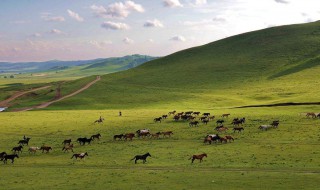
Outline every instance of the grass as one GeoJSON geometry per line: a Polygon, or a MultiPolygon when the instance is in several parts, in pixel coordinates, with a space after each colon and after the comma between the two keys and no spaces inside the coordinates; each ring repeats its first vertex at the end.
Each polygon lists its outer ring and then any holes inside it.
{"type": "MultiPolygon", "coordinates": [[[[303,115],[299,116],[299,112],[315,111],[320,108],[316,106],[300,106],[296,107],[271,108],[223,109],[198,110],[203,112],[208,111],[218,116],[224,113],[230,113],[232,117],[247,117],[244,134],[227,132],[235,137],[235,143],[203,145],[203,137],[207,134],[214,133],[215,122],[211,122],[207,126],[202,124],[199,128],[189,128],[187,122],[173,122],[171,117],[162,123],[154,123],[153,118],[168,112],[170,110],[152,109],[134,109],[122,110],[123,117],[116,116],[119,110],[109,110],[41,111],[20,112],[16,113],[5,112],[0,115],[2,121],[0,140],[0,150],[9,152],[24,135],[31,137],[30,146],[40,146],[44,144],[53,146],[53,152],[45,155],[39,152],[34,155],[27,153],[26,148],[13,165],[0,165],[3,174],[0,182],[5,189],[19,189],[29,184],[34,188],[39,189],[45,186],[51,189],[75,189],[84,187],[100,189],[129,189],[133,187],[139,187],[143,189],[163,189],[169,187],[173,189],[191,189],[208,187],[228,189],[267,189],[271,188],[280,189],[315,189],[319,178],[320,166],[319,155],[320,131],[318,119],[308,119],[303,115]],[[75,142],[75,152],[88,152],[89,156],[85,160],[79,161],[71,160],[72,153],[63,153],[61,142],[65,139],[72,138],[73,142],[79,137],[90,136],[97,133],[101,133],[103,139],[94,142],[90,145],[81,146],[75,142]],[[117,141],[112,140],[113,135],[135,131],[143,128],[148,128],[154,133],[160,131],[172,130],[174,134],[172,138],[160,139],[135,139],[131,142],[117,141]],[[146,164],[139,163],[135,165],[130,159],[137,154],[143,154],[149,151],[152,156],[146,164]],[[267,131],[261,131],[257,129],[260,124],[267,124],[275,119],[280,119],[280,128],[267,131]],[[208,156],[201,165],[196,161],[192,165],[188,159],[192,154],[198,154],[207,152],[208,156]],[[92,124],[101,114],[106,119],[103,125],[92,124]]],[[[231,118],[227,122],[228,127],[231,122],[231,118]]]]}

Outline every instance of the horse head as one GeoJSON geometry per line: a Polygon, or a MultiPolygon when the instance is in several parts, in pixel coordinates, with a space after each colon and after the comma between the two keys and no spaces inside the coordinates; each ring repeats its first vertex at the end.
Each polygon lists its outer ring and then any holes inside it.
{"type": "Polygon", "coordinates": [[[146,156],[150,156],[151,158],[151,156],[149,152],[146,154],[146,156]]]}

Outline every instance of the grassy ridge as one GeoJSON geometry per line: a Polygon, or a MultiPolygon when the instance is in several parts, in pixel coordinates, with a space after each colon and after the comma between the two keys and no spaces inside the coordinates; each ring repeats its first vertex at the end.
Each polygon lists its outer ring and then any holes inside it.
{"type": "Polygon", "coordinates": [[[320,22],[277,27],[247,33],[231,37],[202,46],[192,48],[152,61],[130,70],[103,76],[100,82],[88,90],[77,96],[54,105],[51,109],[68,109],[72,107],[76,109],[81,109],[85,106],[89,109],[148,107],[164,106],[163,108],[175,106],[179,108],[196,105],[202,108],[206,108],[209,101],[211,107],[239,106],[257,104],[264,104],[284,102],[302,102],[319,100],[319,82],[317,78],[320,69],[319,65],[320,41],[320,22]],[[77,106],[73,102],[78,102],[77,106]]]}
{"type": "MultiPolygon", "coordinates": [[[[142,189],[163,189],[169,186],[173,189],[189,189],[211,187],[226,189],[257,189],[261,188],[292,189],[315,189],[317,185],[318,174],[320,166],[319,155],[319,120],[307,119],[304,115],[298,116],[299,112],[314,111],[319,107],[309,106],[292,108],[234,109],[198,110],[203,112],[209,111],[218,117],[223,113],[231,113],[231,117],[246,117],[245,131],[241,134],[226,132],[235,137],[235,142],[224,144],[203,145],[203,137],[207,134],[214,133],[215,122],[195,128],[190,128],[187,122],[173,122],[171,118],[161,123],[154,123],[153,118],[165,113],[169,110],[148,109],[130,110],[122,110],[124,117],[117,117],[118,110],[82,111],[35,111],[16,113],[2,113],[1,118],[3,122],[0,145],[0,150],[9,152],[24,135],[31,136],[30,146],[40,146],[45,144],[53,147],[53,152],[45,155],[39,152],[34,155],[27,153],[26,148],[13,165],[0,165],[3,174],[0,181],[5,189],[12,188],[18,189],[22,187],[21,179],[26,184],[33,184],[32,188],[41,188],[45,186],[55,189],[76,189],[82,187],[101,189],[107,187],[111,189],[128,189],[138,186],[142,189]],[[73,153],[62,153],[62,140],[70,138],[74,141],[79,137],[87,137],[100,132],[103,139],[94,142],[90,145],[81,146],[75,142],[75,153],[88,151],[89,155],[85,160],[77,161],[70,159],[73,153]],[[174,134],[172,138],[160,139],[135,139],[131,142],[117,141],[112,140],[113,135],[135,131],[143,128],[149,128],[152,133],[160,131],[172,130],[174,134]],[[137,154],[142,154],[149,151],[152,156],[145,165],[140,163],[135,165],[130,159],[137,154]],[[279,128],[268,131],[261,131],[257,129],[260,124],[266,124],[275,119],[279,119],[281,123],[279,128]],[[196,161],[192,165],[188,159],[192,154],[199,154],[205,152],[209,155],[201,165],[196,161]],[[101,125],[91,123],[101,115],[107,120],[101,125]]],[[[229,127],[232,119],[228,119],[225,125],[229,127]]]]}

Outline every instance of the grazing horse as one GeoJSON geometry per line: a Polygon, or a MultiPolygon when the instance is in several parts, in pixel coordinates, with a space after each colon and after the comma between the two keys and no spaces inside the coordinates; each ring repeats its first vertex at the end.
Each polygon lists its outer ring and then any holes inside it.
{"type": "Polygon", "coordinates": [[[191,127],[194,126],[198,127],[199,122],[197,121],[191,121],[193,122],[189,122],[189,126],[191,127]]]}
{"type": "Polygon", "coordinates": [[[7,164],[7,160],[10,159],[12,164],[14,163],[14,158],[18,158],[20,157],[16,154],[11,154],[13,155],[4,155],[3,160],[4,164],[7,164]]]}
{"type": "Polygon", "coordinates": [[[22,140],[21,140],[17,143],[23,146],[25,143],[27,146],[31,138],[27,137],[29,138],[26,138],[22,140]]]}
{"type": "Polygon", "coordinates": [[[17,153],[21,152],[22,153],[23,146],[19,145],[18,147],[14,147],[13,146],[12,151],[14,151],[14,153],[19,152],[17,153]]]}
{"type": "Polygon", "coordinates": [[[65,145],[62,150],[63,151],[67,152],[66,151],[68,152],[70,149],[73,153],[73,149],[74,145],[72,144],[68,144],[70,145],[65,145]]]}
{"type": "Polygon", "coordinates": [[[161,124],[162,117],[157,117],[159,118],[154,118],[154,122],[160,122],[161,124]]]}
{"type": "Polygon", "coordinates": [[[131,161],[135,159],[135,165],[137,162],[137,160],[143,160],[143,163],[145,163],[148,156],[152,157],[151,156],[149,153],[147,153],[143,155],[137,155],[132,159],[131,160],[131,161]]]}
{"type": "Polygon", "coordinates": [[[204,116],[202,117],[201,117],[198,119],[202,121],[207,119],[209,117],[204,116]]]}
{"type": "Polygon", "coordinates": [[[118,138],[120,140],[123,138],[124,134],[120,134],[118,135],[114,135],[113,139],[116,140],[118,138]]]}
{"type": "Polygon", "coordinates": [[[127,140],[129,138],[132,142],[132,138],[136,136],[135,135],[134,133],[126,133],[128,134],[124,134],[124,139],[127,140]]]}
{"type": "Polygon", "coordinates": [[[93,135],[89,138],[93,140],[96,139],[100,140],[101,135],[100,134],[100,133],[93,135]]]}
{"type": "Polygon", "coordinates": [[[94,121],[94,125],[96,123],[103,123],[104,119],[103,117],[102,119],[101,115],[99,119],[94,121]]]}
{"type": "Polygon", "coordinates": [[[173,132],[171,131],[168,131],[160,133],[164,136],[163,137],[167,136],[171,137],[172,134],[173,136],[173,132]]]}
{"type": "Polygon", "coordinates": [[[28,148],[29,153],[33,152],[35,154],[37,150],[41,150],[40,149],[39,147],[29,147],[29,150],[28,148]]]}
{"type": "Polygon", "coordinates": [[[169,117],[171,115],[173,115],[177,112],[175,110],[173,111],[168,113],[169,117]]]}
{"type": "Polygon", "coordinates": [[[215,116],[212,116],[207,118],[210,120],[214,120],[215,118],[215,116]]]}
{"type": "Polygon", "coordinates": [[[236,131],[238,131],[238,133],[242,131],[243,130],[245,129],[242,127],[234,127],[233,129],[234,133],[236,131]]]}
{"type": "Polygon", "coordinates": [[[0,161],[2,161],[3,160],[5,155],[7,155],[7,153],[5,152],[1,152],[0,155],[0,161]]]}
{"type": "Polygon", "coordinates": [[[52,150],[52,147],[48,146],[41,146],[40,149],[40,151],[41,149],[43,154],[45,150],[47,154],[48,153],[49,153],[50,150],[52,150]]]}
{"type": "Polygon", "coordinates": [[[93,139],[89,138],[89,139],[85,137],[83,138],[79,138],[78,137],[77,142],[79,142],[80,145],[85,145],[85,143],[86,143],[90,144],[93,139]]]}
{"type": "Polygon", "coordinates": [[[222,125],[224,122],[224,120],[220,119],[216,121],[217,126],[218,125],[222,125]]]}
{"type": "Polygon", "coordinates": [[[88,156],[88,153],[86,152],[84,153],[76,154],[72,154],[74,155],[70,158],[72,159],[74,156],[77,160],[78,158],[82,159],[86,156],[88,156]]]}
{"type": "Polygon", "coordinates": [[[224,137],[228,140],[229,140],[230,143],[232,139],[233,142],[234,140],[234,138],[232,136],[228,135],[227,135],[224,137]]]}
{"type": "Polygon", "coordinates": [[[306,117],[310,117],[311,115],[312,118],[316,118],[318,116],[313,112],[308,112],[306,115],[306,117]]]}
{"type": "Polygon", "coordinates": [[[228,113],[226,114],[222,114],[221,118],[222,117],[226,117],[227,119],[230,114],[228,113]]]}
{"type": "Polygon", "coordinates": [[[199,155],[194,155],[189,158],[189,160],[192,159],[192,162],[190,163],[193,163],[195,159],[199,159],[201,164],[203,157],[207,157],[207,155],[208,154],[204,153],[199,155]]]}
{"type": "Polygon", "coordinates": [[[63,141],[62,144],[67,145],[65,144],[70,144],[71,143],[71,139],[67,139],[63,141]]]}

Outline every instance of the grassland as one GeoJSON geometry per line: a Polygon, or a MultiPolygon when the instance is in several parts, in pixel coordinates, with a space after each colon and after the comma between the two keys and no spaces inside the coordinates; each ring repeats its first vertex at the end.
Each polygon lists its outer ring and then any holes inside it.
{"type": "MultiPolygon", "coordinates": [[[[30,146],[40,146],[44,144],[53,146],[53,151],[48,154],[37,153],[33,155],[24,151],[14,164],[1,165],[2,176],[0,182],[5,189],[39,188],[60,189],[77,189],[81,188],[98,189],[131,189],[139,187],[139,189],[192,189],[209,187],[223,189],[316,189],[318,184],[320,168],[319,154],[320,136],[319,119],[308,119],[299,112],[316,111],[319,107],[310,106],[304,107],[298,107],[200,110],[211,112],[218,116],[224,113],[231,113],[233,117],[247,117],[244,134],[227,132],[235,137],[235,142],[224,144],[203,145],[203,137],[207,134],[214,133],[215,122],[211,122],[207,126],[202,124],[199,128],[190,128],[187,122],[173,122],[171,118],[161,123],[154,123],[152,118],[165,114],[168,110],[151,109],[123,110],[123,117],[116,116],[119,110],[79,111],[36,111],[12,113],[7,112],[0,115],[2,122],[0,140],[0,150],[9,152],[24,135],[31,137],[30,146]],[[97,133],[101,133],[103,139],[94,142],[90,145],[81,146],[75,142],[75,152],[88,152],[89,156],[85,160],[77,161],[70,159],[73,153],[62,153],[62,140],[70,138],[74,141],[79,137],[90,136],[97,133]],[[160,139],[135,139],[131,142],[119,141],[112,141],[112,135],[135,131],[144,128],[148,128],[153,132],[171,130],[175,133],[172,138],[160,139]],[[275,119],[279,119],[281,123],[279,128],[268,131],[261,131],[256,128],[261,124],[266,124],[275,119]],[[146,164],[139,163],[135,165],[130,159],[137,154],[143,154],[149,151],[152,156],[146,164]],[[209,155],[204,162],[191,164],[188,158],[193,154],[198,154],[205,152],[209,155]],[[106,119],[103,125],[92,124],[101,114],[106,119]]],[[[230,118],[227,123],[232,123],[230,118]]]]}

